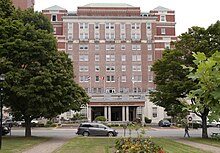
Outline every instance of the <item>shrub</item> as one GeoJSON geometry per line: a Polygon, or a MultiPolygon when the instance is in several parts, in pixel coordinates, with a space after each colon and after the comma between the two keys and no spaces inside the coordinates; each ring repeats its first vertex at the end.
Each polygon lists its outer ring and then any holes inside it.
{"type": "Polygon", "coordinates": [[[103,116],[99,116],[95,118],[95,121],[106,121],[106,118],[103,116]]]}
{"type": "Polygon", "coordinates": [[[116,151],[114,152],[119,153],[151,153],[166,153],[161,149],[163,148],[157,145],[148,138],[122,138],[117,140],[116,139],[115,147],[116,151]]]}
{"type": "Polygon", "coordinates": [[[145,123],[151,123],[152,121],[152,119],[150,119],[147,117],[145,117],[145,123]]]}

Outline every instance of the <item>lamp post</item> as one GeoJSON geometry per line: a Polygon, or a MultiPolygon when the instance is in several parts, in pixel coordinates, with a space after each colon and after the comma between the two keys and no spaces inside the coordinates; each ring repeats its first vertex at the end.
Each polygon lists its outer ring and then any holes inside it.
{"type": "MultiPolygon", "coordinates": [[[[0,119],[0,151],[2,147],[2,109],[3,103],[2,105],[3,101],[3,85],[1,85],[0,88],[0,116],[1,114],[0,119]]],[[[0,74],[0,83],[2,83],[5,79],[5,75],[4,74],[0,74]]]]}

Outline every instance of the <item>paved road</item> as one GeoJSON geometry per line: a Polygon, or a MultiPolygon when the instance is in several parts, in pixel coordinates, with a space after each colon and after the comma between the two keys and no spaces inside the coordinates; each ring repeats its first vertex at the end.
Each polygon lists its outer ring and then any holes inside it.
{"type": "MultiPolygon", "coordinates": [[[[43,128],[33,128],[32,131],[32,136],[36,136],[55,137],[72,138],[78,136],[75,134],[77,129],[75,128],[53,128],[49,129],[43,128]]],[[[166,127],[162,128],[158,127],[154,127],[156,128],[151,128],[147,130],[145,130],[145,136],[158,137],[183,137],[184,131],[184,129],[180,128],[168,128],[166,127]]],[[[11,134],[13,136],[24,136],[24,128],[15,128],[17,129],[12,129],[11,134]]],[[[190,131],[189,132],[191,137],[201,137],[202,129],[190,129],[190,131]]],[[[208,128],[208,133],[210,136],[212,132],[220,132],[220,129],[218,128],[208,128]]],[[[119,131],[118,137],[120,137],[124,136],[124,133],[123,129],[117,129],[118,133],[119,131]]],[[[132,138],[133,137],[137,136],[137,133],[134,129],[131,134],[132,138]]],[[[126,134],[125,136],[130,136],[128,130],[126,130],[126,134]]]]}

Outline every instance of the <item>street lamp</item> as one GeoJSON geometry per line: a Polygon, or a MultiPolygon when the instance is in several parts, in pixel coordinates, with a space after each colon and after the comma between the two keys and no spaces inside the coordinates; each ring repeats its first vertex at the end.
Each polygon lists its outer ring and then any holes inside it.
{"type": "MultiPolygon", "coordinates": [[[[0,116],[1,114],[0,119],[0,129],[1,127],[0,132],[0,151],[2,147],[2,115],[3,117],[2,113],[2,109],[3,103],[2,105],[3,101],[3,85],[1,85],[0,88],[0,116]]],[[[5,75],[3,74],[1,74],[0,77],[0,83],[2,83],[5,79],[5,75]]]]}

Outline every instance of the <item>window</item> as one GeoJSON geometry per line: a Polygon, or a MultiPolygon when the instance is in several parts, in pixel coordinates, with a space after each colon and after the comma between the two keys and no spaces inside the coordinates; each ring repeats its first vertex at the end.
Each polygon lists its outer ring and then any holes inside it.
{"type": "Polygon", "coordinates": [[[132,23],[131,28],[134,29],[140,29],[140,24],[138,23],[132,23]]]}
{"type": "Polygon", "coordinates": [[[106,55],[106,61],[115,61],[115,55],[106,55]]]}
{"type": "Polygon", "coordinates": [[[126,37],[125,38],[125,33],[121,33],[120,36],[121,40],[124,41],[125,41],[126,37]]]}
{"type": "Polygon", "coordinates": [[[107,76],[107,82],[115,82],[115,80],[114,76],[107,76]]]}
{"type": "Polygon", "coordinates": [[[53,34],[56,34],[56,27],[54,27],[53,30],[53,34]]]}
{"type": "Polygon", "coordinates": [[[132,78],[132,82],[142,82],[142,76],[140,75],[133,75],[132,78]]]}
{"type": "Polygon", "coordinates": [[[125,29],[125,24],[123,23],[121,24],[120,25],[120,29],[123,30],[125,29]]]}
{"type": "Polygon", "coordinates": [[[80,29],[88,29],[88,23],[79,23],[80,25],[80,29]]]}
{"type": "Polygon", "coordinates": [[[99,45],[95,45],[95,50],[99,50],[99,45]]]}
{"type": "Polygon", "coordinates": [[[80,40],[88,40],[88,33],[80,33],[80,40]]]}
{"type": "Polygon", "coordinates": [[[99,23],[95,23],[95,29],[99,29],[99,23]]]}
{"type": "Polygon", "coordinates": [[[79,71],[82,72],[87,72],[88,70],[88,66],[79,66],[79,71]]]}
{"type": "Polygon", "coordinates": [[[72,54],[68,54],[68,58],[72,60],[70,61],[73,61],[73,57],[72,54]]]}
{"type": "Polygon", "coordinates": [[[68,40],[71,41],[72,41],[73,37],[72,35],[68,33],[68,40]]]}
{"type": "Polygon", "coordinates": [[[72,50],[73,48],[73,44],[68,44],[68,50],[72,50]]]}
{"type": "Polygon", "coordinates": [[[132,55],[132,61],[141,61],[141,55],[132,55]]]}
{"type": "Polygon", "coordinates": [[[99,33],[95,33],[95,40],[99,40],[99,37],[100,39],[99,33]]]}
{"type": "Polygon", "coordinates": [[[152,61],[152,55],[148,55],[148,61],[152,61]]]}
{"type": "Polygon", "coordinates": [[[95,76],[95,81],[98,82],[99,82],[99,76],[95,76]]]}
{"type": "Polygon", "coordinates": [[[106,23],[106,29],[114,29],[114,23],[106,23]]]}
{"type": "Polygon", "coordinates": [[[131,38],[133,40],[140,40],[140,33],[132,33],[131,38]]]}
{"type": "Polygon", "coordinates": [[[169,42],[165,42],[165,48],[169,48],[168,49],[170,48],[170,43],[169,42]]]}
{"type": "Polygon", "coordinates": [[[88,50],[88,45],[82,44],[84,45],[80,44],[82,45],[79,45],[79,50],[88,50]]]}
{"type": "Polygon", "coordinates": [[[148,72],[150,72],[152,67],[152,65],[148,65],[148,72]]]}
{"type": "Polygon", "coordinates": [[[79,82],[88,82],[90,80],[90,76],[84,75],[86,76],[79,76],[79,82]]]}
{"type": "Polygon", "coordinates": [[[152,107],[152,115],[155,119],[157,116],[157,107],[152,107]]]}
{"type": "Polygon", "coordinates": [[[79,55],[79,61],[88,61],[88,55],[79,55]]]}
{"type": "Polygon", "coordinates": [[[151,23],[147,23],[147,29],[150,30],[151,28],[151,23]]]}
{"type": "Polygon", "coordinates": [[[161,34],[166,34],[165,28],[161,28],[161,34]]]}
{"type": "Polygon", "coordinates": [[[115,93],[116,92],[114,88],[108,88],[107,90],[106,88],[106,93],[115,93]]]}
{"type": "Polygon", "coordinates": [[[126,65],[122,65],[122,71],[126,71],[126,65]]]}
{"type": "Polygon", "coordinates": [[[141,50],[141,46],[139,45],[132,45],[132,50],[141,50]]]}
{"type": "Polygon", "coordinates": [[[106,65],[106,71],[115,71],[115,66],[106,65]]]}
{"type": "Polygon", "coordinates": [[[126,61],[126,55],[121,55],[121,59],[122,61],[126,61]]]}
{"type": "Polygon", "coordinates": [[[108,45],[110,44],[106,45],[106,50],[115,50],[115,45],[108,45]]]}
{"type": "Polygon", "coordinates": [[[122,82],[126,82],[126,76],[122,76],[121,81],[122,82]]]}
{"type": "Polygon", "coordinates": [[[105,33],[105,39],[108,40],[114,40],[115,38],[115,33],[105,33]]]}
{"type": "Polygon", "coordinates": [[[165,17],[167,16],[163,15],[160,15],[160,21],[166,21],[166,18],[165,17]]]}
{"type": "Polygon", "coordinates": [[[148,72],[148,82],[153,82],[153,77],[152,72],[148,72]]]}
{"type": "Polygon", "coordinates": [[[52,21],[57,21],[57,16],[56,15],[52,15],[52,21]]]}
{"type": "Polygon", "coordinates": [[[126,46],[125,45],[121,45],[121,50],[126,50],[126,46]]]}
{"type": "Polygon", "coordinates": [[[141,65],[133,65],[132,67],[132,71],[141,71],[141,65]]]}
{"type": "Polygon", "coordinates": [[[99,61],[99,55],[95,55],[95,61],[99,61]]]}
{"type": "Polygon", "coordinates": [[[147,47],[148,51],[152,50],[152,44],[147,44],[147,47]]]}
{"type": "Polygon", "coordinates": [[[96,72],[100,71],[100,69],[99,65],[95,65],[95,70],[96,72]]]}
{"type": "Polygon", "coordinates": [[[68,23],[68,29],[71,29],[71,31],[73,27],[73,23],[68,23]]]}

